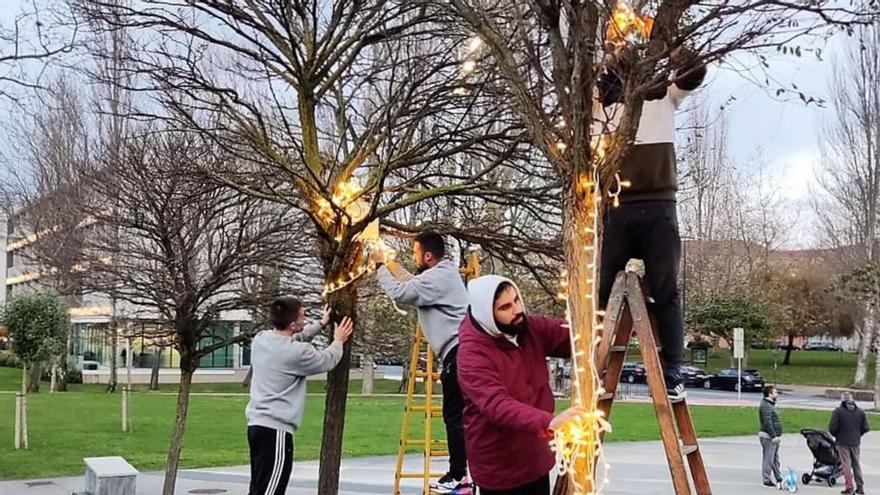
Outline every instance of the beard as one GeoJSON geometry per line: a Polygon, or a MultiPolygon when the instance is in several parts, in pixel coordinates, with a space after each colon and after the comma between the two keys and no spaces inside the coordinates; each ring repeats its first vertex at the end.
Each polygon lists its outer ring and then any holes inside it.
{"type": "Polygon", "coordinates": [[[421,262],[419,262],[416,268],[416,274],[421,274],[430,268],[429,266],[421,262]]]}
{"type": "Polygon", "coordinates": [[[497,328],[504,334],[515,337],[525,333],[528,329],[528,319],[524,313],[519,315],[509,324],[502,324],[496,321],[497,328]]]}

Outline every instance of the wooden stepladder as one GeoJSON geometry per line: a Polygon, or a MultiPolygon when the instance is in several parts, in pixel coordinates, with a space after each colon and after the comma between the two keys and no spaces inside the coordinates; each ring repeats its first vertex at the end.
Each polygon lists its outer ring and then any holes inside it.
{"type": "Polygon", "coordinates": [[[657,344],[656,331],[647,308],[645,295],[640,278],[634,273],[620,272],[615,281],[606,310],[604,326],[606,330],[596,352],[596,366],[600,376],[604,375],[604,388],[606,392],[599,400],[599,407],[609,418],[631,338],[635,333],[646,370],[648,383],[676,495],[692,495],[692,491],[684,461],[686,456],[696,495],[711,495],[711,489],[686,400],[670,400],[667,395],[657,344]]]}
{"type": "MultiPolygon", "coordinates": [[[[414,343],[411,355],[407,386],[406,401],[396,465],[394,485],[392,495],[399,495],[401,479],[422,479],[424,495],[430,493],[430,479],[442,477],[444,473],[431,473],[432,458],[448,456],[445,438],[434,438],[432,428],[434,420],[442,420],[442,405],[434,402],[435,396],[435,384],[440,378],[440,372],[434,368],[435,355],[422,332],[421,327],[417,325],[415,329],[414,343]],[[403,465],[406,452],[413,447],[421,448],[423,452],[423,470],[415,472],[403,473],[403,465]],[[411,430],[415,430],[412,424],[417,418],[423,421],[423,427],[417,437],[410,437],[411,430]],[[416,383],[421,379],[424,383],[424,396],[415,394],[416,383]]],[[[480,276],[480,253],[475,251],[470,253],[466,267],[459,270],[460,274],[469,280],[480,276]]]]}

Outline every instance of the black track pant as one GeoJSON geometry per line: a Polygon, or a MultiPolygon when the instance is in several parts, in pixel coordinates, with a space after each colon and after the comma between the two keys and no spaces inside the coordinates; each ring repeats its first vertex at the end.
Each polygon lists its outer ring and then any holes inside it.
{"type": "Polygon", "coordinates": [[[248,441],[250,450],[251,472],[249,495],[284,495],[292,472],[293,448],[293,441],[292,434],[283,431],[261,426],[250,425],[248,429],[248,441]]]}
{"type": "Polygon", "coordinates": [[[682,364],[684,353],[684,331],[680,292],[678,288],[678,277],[681,254],[681,242],[678,228],[676,203],[672,201],[644,201],[646,202],[623,203],[619,207],[608,209],[604,215],[602,253],[599,296],[599,306],[605,308],[617,273],[624,269],[629,259],[643,259],[645,266],[645,279],[649,295],[655,302],[649,306],[656,320],[664,365],[677,367],[682,364]]]}

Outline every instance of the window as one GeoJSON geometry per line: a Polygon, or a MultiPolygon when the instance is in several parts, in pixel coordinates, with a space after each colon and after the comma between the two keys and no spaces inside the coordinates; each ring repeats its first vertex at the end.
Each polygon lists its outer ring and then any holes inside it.
{"type": "Polygon", "coordinates": [[[14,265],[14,251],[7,251],[6,256],[6,267],[11,269],[14,265]]]}
{"type": "MultiPolygon", "coordinates": [[[[233,368],[234,351],[232,344],[216,350],[209,354],[201,358],[199,366],[203,368],[233,368]]],[[[220,323],[212,325],[209,331],[212,338],[205,338],[200,341],[199,346],[200,349],[210,346],[217,342],[230,339],[233,333],[232,323],[220,323]]]]}

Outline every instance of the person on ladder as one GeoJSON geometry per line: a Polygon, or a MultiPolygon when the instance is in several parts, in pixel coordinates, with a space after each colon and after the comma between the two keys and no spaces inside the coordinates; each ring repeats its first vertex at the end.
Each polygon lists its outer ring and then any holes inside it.
{"type": "MultiPolygon", "coordinates": [[[[675,113],[684,97],[699,86],[705,78],[707,68],[690,52],[680,47],[671,51],[670,62],[676,69],[671,80],[646,95],[634,144],[624,158],[619,174],[622,180],[629,181],[631,185],[619,193],[620,206],[604,209],[599,296],[599,307],[606,308],[617,273],[625,268],[631,258],[642,259],[645,265],[649,304],[657,324],[667,392],[671,399],[682,399],[686,396],[684,380],[680,370],[684,354],[684,328],[678,277],[681,254],[681,241],[678,228],[676,195],[678,184],[674,143],[675,113]]],[[[623,47],[612,59],[598,83],[599,102],[595,114],[597,135],[615,130],[622,116],[627,64],[633,57],[623,47]]]]}
{"type": "Polygon", "coordinates": [[[416,275],[411,274],[399,264],[387,258],[379,249],[371,253],[371,259],[377,266],[378,281],[388,296],[397,303],[416,306],[418,310],[418,319],[424,336],[442,364],[441,379],[443,391],[443,418],[446,429],[449,455],[449,471],[431,487],[439,493],[452,493],[470,485],[467,475],[467,459],[462,418],[463,400],[458,381],[457,360],[459,342],[458,329],[467,311],[468,297],[464,283],[454,262],[444,258],[446,253],[445,240],[438,233],[427,231],[416,236],[413,245],[413,254],[418,270],[416,275]]]}

